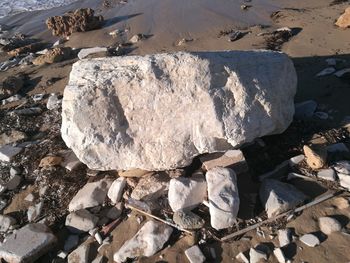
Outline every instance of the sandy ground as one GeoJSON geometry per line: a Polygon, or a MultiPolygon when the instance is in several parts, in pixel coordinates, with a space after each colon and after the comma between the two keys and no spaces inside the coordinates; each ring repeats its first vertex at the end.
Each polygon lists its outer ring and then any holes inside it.
{"type": "MultiPolygon", "coordinates": [[[[282,46],[281,50],[292,58],[298,74],[298,89],[295,102],[311,99],[317,101],[320,109],[329,113],[330,119],[321,123],[317,132],[327,128],[338,127],[341,120],[350,113],[350,82],[331,76],[316,78],[315,74],[327,67],[325,58],[338,58],[345,59],[350,67],[350,29],[340,29],[334,26],[334,22],[348,5],[347,1],[336,5],[330,5],[332,1],[328,0],[293,1],[255,0],[251,2],[224,0],[213,1],[209,0],[162,0],[130,0],[125,5],[112,0],[110,9],[103,7],[102,1],[92,0],[84,0],[67,6],[50,10],[19,14],[8,18],[0,19],[0,22],[12,26],[14,30],[51,42],[57,40],[46,28],[44,21],[48,17],[81,7],[91,7],[106,18],[106,24],[102,29],[81,33],[74,33],[64,45],[76,48],[100,46],[114,46],[125,42],[138,32],[152,36],[134,45],[129,55],[176,51],[181,50],[189,51],[210,50],[245,50],[266,48],[266,40],[257,34],[282,27],[295,28],[299,32],[282,46]],[[228,42],[226,37],[218,37],[221,30],[239,29],[249,33],[236,42],[228,42]],[[120,37],[114,38],[107,33],[116,29],[128,29],[129,31],[120,37]],[[181,46],[176,45],[183,38],[194,39],[181,46]],[[253,5],[247,10],[241,10],[241,4],[253,5]],[[271,13],[280,11],[271,18],[271,13]]],[[[7,76],[23,72],[29,76],[28,95],[40,93],[48,94],[54,92],[62,93],[67,82],[73,60],[42,66],[29,66],[25,68],[14,68],[0,74],[0,80],[7,76]],[[58,78],[53,84],[49,83],[52,78],[58,78]]],[[[337,233],[329,236],[316,248],[309,248],[297,241],[295,245],[287,248],[287,254],[295,262],[326,263],[333,262],[338,263],[350,261],[348,247],[350,243],[350,236],[337,233]]],[[[254,230],[244,235],[251,237],[251,241],[239,240],[225,243],[213,242],[200,246],[210,262],[236,262],[236,254],[262,242],[269,246],[278,245],[278,240],[268,238],[274,231],[267,227],[263,227],[266,238],[259,237],[254,230]]],[[[306,210],[293,221],[286,225],[294,229],[297,235],[312,232],[319,232],[317,218],[323,215],[332,215],[341,221],[344,227],[349,227],[350,209],[341,210],[335,207],[333,199],[306,210]]],[[[169,242],[170,245],[149,259],[141,258],[137,262],[187,262],[183,251],[193,243],[193,238],[183,237],[178,233],[179,238],[169,242]]],[[[140,228],[134,215],[120,224],[113,233],[113,244],[104,251],[111,263],[113,253],[140,228]]],[[[242,200],[256,200],[257,183],[251,183],[250,174],[238,181],[246,187],[240,188],[242,200]]],[[[313,197],[327,191],[318,185],[304,189],[309,195],[312,188],[313,197]]],[[[248,201],[240,212],[241,218],[247,215],[256,216],[256,212],[250,210],[248,201]]],[[[282,156],[299,153],[300,148],[287,153],[282,147],[282,156]]],[[[305,136],[297,142],[302,145],[310,139],[305,136]]],[[[315,183],[295,182],[304,187],[315,183]]],[[[272,255],[267,262],[278,262],[272,255]]],[[[4,61],[8,57],[1,55],[0,60],[4,61]]],[[[9,209],[16,210],[13,204],[9,209]]],[[[274,165],[283,160],[276,160],[274,165]]],[[[277,137],[277,141],[284,138],[277,137]]]]}

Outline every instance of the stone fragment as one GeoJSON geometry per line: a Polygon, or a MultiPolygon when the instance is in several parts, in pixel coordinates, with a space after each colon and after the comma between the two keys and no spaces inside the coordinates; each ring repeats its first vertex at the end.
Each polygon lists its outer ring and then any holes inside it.
{"type": "Polygon", "coordinates": [[[32,44],[27,45],[20,47],[19,47],[8,52],[9,55],[12,56],[18,56],[22,54],[32,53],[36,53],[35,52],[42,49],[46,45],[43,43],[34,43],[32,44]]]}
{"type": "Polygon", "coordinates": [[[169,204],[173,211],[183,210],[186,209],[190,210],[194,208],[204,201],[205,197],[206,197],[207,185],[203,175],[195,175],[191,177],[184,177],[174,178],[170,180],[168,194],[169,204]]]}
{"type": "Polygon", "coordinates": [[[292,185],[285,183],[272,179],[267,179],[262,182],[259,192],[260,199],[266,211],[269,218],[273,217],[281,213],[289,210],[294,208],[298,205],[302,203],[307,197],[301,192],[292,185]]]}
{"type": "Polygon", "coordinates": [[[63,160],[62,157],[58,156],[47,156],[42,159],[41,160],[39,166],[40,167],[48,167],[55,166],[59,165],[62,161],[63,160]]]}
{"type": "Polygon", "coordinates": [[[349,205],[349,200],[346,198],[342,197],[338,197],[334,199],[333,200],[333,205],[339,209],[341,210],[349,208],[350,204],[349,205]]]}
{"type": "Polygon", "coordinates": [[[90,263],[101,263],[106,262],[104,260],[104,256],[100,255],[96,255],[98,256],[90,263]]]}
{"type": "Polygon", "coordinates": [[[249,261],[247,257],[245,256],[243,252],[239,252],[241,253],[237,254],[236,259],[240,261],[241,262],[245,263],[249,263],[249,261]]]}
{"type": "Polygon", "coordinates": [[[342,69],[334,73],[334,75],[338,77],[338,78],[342,78],[346,79],[349,78],[350,74],[350,68],[345,68],[343,69],[342,69]]]}
{"type": "Polygon", "coordinates": [[[206,174],[206,179],[208,187],[209,213],[210,211],[211,226],[217,230],[231,227],[236,221],[236,217],[238,213],[240,201],[238,192],[237,181],[236,175],[234,171],[229,168],[216,167],[209,170],[206,174]]]}
{"type": "Polygon", "coordinates": [[[319,178],[330,181],[336,181],[337,177],[336,178],[336,173],[333,169],[329,168],[330,169],[322,169],[318,171],[317,176],[319,178]]]}
{"type": "Polygon", "coordinates": [[[0,82],[0,100],[2,100],[14,95],[19,92],[21,88],[22,88],[24,83],[23,81],[23,77],[21,76],[9,76],[5,78],[4,79],[4,80],[0,82]]]}
{"type": "Polygon", "coordinates": [[[94,10],[90,8],[84,8],[80,9],[66,13],[62,16],[54,16],[47,19],[46,22],[47,27],[52,30],[52,34],[56,36],[61,36],[66,37],[70,35],[74,32],[83,32],[97,29],[101,27],[103,22],[103,16],[94,16],[94,10]]]}
{"type": "Polygon", "coordinates": [[[92,47],[94,48],[89,48],[81,49],[78,54],[78,58],[81,59],[82,59],[92,54],[97,53],[103,52],[107,52],[107,48],[105,47],[92,47]]]}
{"type": "Polygon", "coordinates": [[[31,222],[35,221],[40,215],[44,204],[43,202],[40,202],[34,206],[32,206],[28,207],[27,213],[28,221],[31,222]]]}
{"type": "Polygon", "coordinates": [[[7,262],[15,263],[28,262],[34,262],[41,256],[50,250],[53,246],[56,241],[56,237],[52,234],[49,228],[43,224],[37,223],[35,224],[30,224],[26,225],[7,237],[5,241],[0,245],[0,257],[7,262]]]}
{"type": "Polygon", "coordinates": [[[285,256],[283,250],[282,252],[281,248],[275,248],[273,252],[276,258],[279,263],[287,263],[287,260],[285,256]]]}
{"type": "Polygon", "coordinates": [[[13,190],[17,188],[21,182],[22,181],[22,177],[18,174],[10,174],[10,176],[8,180],[5,185],[5,187],[9,190],[13,190]]]}
{"type": "Polygon", "coordinates": [[[30,116],[38,115],[42,113],[42,109],[39,107],[32,107],[30,108],[16,109],[10,112],[17,115],[30,116]]]}
{"type": "Polygon", "coordinates": [[[56,109],[60,107],[62,102],[62,99],[59,98],[58,94],[52,93],[49,97],[46,105],[47,109],[52,110],[56,109]]]}
{"type": "Polygon", "coordinates": [[[242,173],[247,171],[248,167],[243,154],[242,151],[238,150],[230,150],[225,152],[221,153],[220,152],[204,155],[200,157],[200,161],[202,162],[202,165],[205,170],[210,170],[211,168],[218,167],[228,167],[234,170],[236,174],[242,173]]]}
{"type": "Polygon", "coordinates": [[[338,19],[335,24],[339,27],[343,28],[347,28],[350,27],[350,7],[347,7],[345,10],[345,11],[338,19]]]}
{"type": "Polygon", "coordinates": [[[114,204],[118,203],[121,199],[125,185],[126,185],[126,180],[124,177],[120,177],[113,181],[113,182],[108,191],[107,195],[113,204],[114,204]]]}
{"type": "Polygon", "coordinates": [[[185,254],[190,263],[201,263],[205,262],[206,259],[202,252],[198,246],[199,245],[195,245],[185,250],[185,254]]]}
{"type": "Polygon", "coordinates": [[[136,234],[133,238],[125,242],[123,246],[115,253],[113,259],[118,263],[125,262],[129,258],[133,259],[134,258],[142,256],[149,257],[153,255],[162,248],[165,242],[167,242],[173,230],[172,228],[167,225],[160,222],[152,221],[147,221],[142,227],[136,234]]]}
{"type": "Polygon", "coordinates": [[[306,145],[304,145],[303,149],[306,157],[306,161],[309,166],[313,169],[317,169],[321,168],[326,165],[327,159],[327,152],[325,148],[323,147],[319,147],[313,146],[313,148],[310,147],[306,145]]]}
{"type": "Polygon", "coordinates": [[[10,216],[6,215],[0,215],[0,232],[7,232],[10,228],[11,230],[12,226],[16,223],[16,220],[10,216]]]}
{"type": "Polygon", "coordinates": [[[228,150],[265,135],[279,133],[285,130],[291,122],[294,111],[293,99],[296,89],[296,76],[293,64],[287,56],[281,53],[269,51],[228,51],[226,52],[208,52],[161,54],[142,56],[128,56],[80,60],[73,65],[69,82],[65,89],[62,107],[62,124],[61,129],[62,137],[68,147],[72,149],[80,160],[88,165],[89,169],[102,170],[128,170],[137,168],[151,171],[168,170],[189,165],[196,155],[228,150]],[[188,112],[191,112],[191,122],[188,121],[188,112]],[[94,107],[85,107],[91,103],[94,107]]]}
{"type": "Polygon", "coordinates": [[[50,50],[46,53],[42,55],[41,55],[32,61],[32,62],[34,65],[38,65],[51,64],[59,62],[66,60],[70,58],[72,54],[72,51],[70,47],[56,47],[50,50]]]}
{"type": "Polygon", "coordinates": [[[9,145],[5,145],[1,147],[0,148],[0,161],[6,162],[10,162],[14,157],[22,151],[22,148],[9,145]]]}
{"type": "Polygon", "coordinates": [[[107,218],[112,219],[110,220],[114,220],[118,218],[119,218],[123,210],[123,204],[121,203],[119,203],[117,204],[111,208],[110,208],[106,214],[107,218]]]}
{"type": "Polygon", "coordinates": [[[96,182],[88,183],[81,189],[78,192],[73,198],[69,204],[69,210],[70,212],[75,211],[86,208],[93,207],[103,204],[107,195],[108,190],[111,184],[111,181],[106,179],[102,179],[102,180],[96,182]]]}
{"type": "Polygon", "coordinates": [[[313,115],[317,107],[317,103],[316,102],[312,100],[308,100],[300,103],[295,104],[295,112],[294,117],[297,119],[304,119],[311,118],[313,115]]]}
{"type": "Polygon", "coordinates": [[[134,35],[134,36],[130,38],[129,42],[133,44],[137,43],[138,42],[147,38],[145,35],[141,34],[138,34],[134,35]]]}
{"type": "Polygon", "coordinates": [[[91,243],[85,242],[79,246],[69,254],[67,259],[68,261],[68,263],[90,263],[89,254],[91,246],[91,243]]]}
{"type": "Polygon", "coordinates": [[[98,217],[95,216],[85,209],[70,213],[66,218],[65,226],[73,233],[78,233],[87,232],[95,227],[97,222],[98,222],[98,217]]]}
{"type": "Polygon", "coordinates": [[[289,161],[289,165],[293,167],[293,166],[297,165],[302,162],[305,159],[305,155],[301,154],[290,158],[289,161]]]}
{"type": "Polygon", "coordinates": [[[78,158],[76,156],[73,151],[69,150],[65,151],[60,152],[60,154],[63,158],[63,160],[60,165],[70,171],[71,171],[77,168],[82,164],[78,158]]]}
{"type": "Polygon", "coordinates": [[[334,218],[330,217],[320,217],[318,220],[320,229],[324,234],[329,235],[334,232],[337,232],[341,231],[342,227],[342,226],[339,222],[339,221],[334,218]]]}
{"type": "Polygon", "coordinates": [[[291,243],[292,239],[292,233],[290,228],[285,228],[287,229],[282,229],[278,230],[278,238],[280,246],[281,247],[287,246],[287,245],[291,243]]]}
{"type": "Polygon", "coordinates": [[[307,246],[312,247],[318,246],[320,244],[320,240],[315,235],[311,234],[306,234],[301,237],[300,236],[300,241],[307,245],[307,246]]]}
{"type": "Polygon", "coordinates": [[[336,175],[338,176],[340,185],[345,188],[349,191],[350,191],[350,176],[349,174],[345,174],[339,173],[336,175]]]}
{"type": "Polygon", "coordinates": [[[334,164],[336,165],[333,165],[333,167],[336,171],[337,173],[350,175],[350,161],[339,161],[334,164]]]}
{"type": "Polygon", "coordinates": [[[68,252],[72,250],[74,248],[79,244],[79,236],[77,235],[69,235],[64,244],[64,251],[68,252]]]}
{"type": "Polygon", "coordinates": [[[168,192],[169,188],[169,183],[170,179],[166,174],[162,173],[156,173],[158,174],[144,176],[141,178],[134,189],[131,194],[131,198],[138,200],[154,200],[164,195],[168,192]]]}
{"type": "Polygon", "coordinates": [[[189,230],[196,229],[200,229],[204,226],[205,222],[204,219],[203,219],[194,213],[190,211],[184,211],[178,210],[180,211],[176,211],[173,216],[173,221],[182,228],[187,229],[191,229],[189,230]]]}
{"type": "Polygon", "coordinates": [[[263,261],[264,263],[267,259],[267,255],[266,253],[255,248],[250,248],[249,256],[250,258],[250,263],[258,263],[263,261]]]}
{"type": "Polygon", "coordinates": [[[326,76],[331,74],[335,72],[337,70],[333,67],[328,67],[324,69],[323,70],[316,74],[316,77],[326,76]]]}
{"type": "Polygon", "coordinates": [[[140,169],[130,169],[132,170],[122,171],[118,172],[118,175],[122,177],[141,177],[147,175],[153,174],[153,172],[148,171],[140,169]]]}

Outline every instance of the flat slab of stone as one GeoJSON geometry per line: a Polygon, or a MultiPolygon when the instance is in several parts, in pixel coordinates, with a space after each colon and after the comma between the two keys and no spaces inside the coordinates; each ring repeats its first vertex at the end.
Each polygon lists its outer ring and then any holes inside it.
{"type": "Polygon", "coordinates": [[[147,221],[142,227],[136,234],[133,238],[125,242],[123,246],[115,253],[113,259],[118,263],[125,262],[129,258],[135,258],[141,256],[149,257],[153,255],[162,248],[165,242],[167,242],[173,230],[171,227],[163,223],[154,221],[147,221]]]}
{"type": "Polygon", "coordinates": [[[195,156],[205,153],[226,151],[262,136],[284,132],[291,122],[294,112],[294,98],[297,80],[293,62],[284,53],[269,51],[223,51],[221,52],[169,53],[141,56],[128,56],[82,60],[77,62],[73,66],[68,84],[65,89],[62,107],[62,122],[61,131],[63,140],[75,153],[79,159],[91,169],[100,170],[128,170],[138,168],[151,171],[168,170],[189,165],[195,156]]]}
{"type": "Polygon", "coordinates": [[[22,148],[9,145],[5,145],[1,147],[0,148],[0,161],[6,162],[10,162],[14,157],[22,151],[22,148]]]}
{"type": "Polygon", "coordinates": [[[35,224],[29,224],[14,232],[14,233],[7,237],[5,242],[0,245],[0,257],[6,261],[12,263],[33,262],[51,249],[56,241],[56,237],[52,234],[49,228],[43,224],[37,223],[35,224]]]}
{"type": "Polygon", "coordinates": [[[267,179],[262,182],[259,192],[260,199],[266,211],[269,218],[277,215],[290,209],[294,208],[301,203],[308,197],[304,194],[293,186],[293,185],[285,183],[272,179],[267,179]]]}
{"type": "Polygon", "coordinates": [[[307,245],[307,246],[312,247],[318,246],[320,243],[320,241],[317,236],[316,236],[312,234],[306,234],[301,237],[300,236],[300,241],[307,245]]]}
{"type": "Polygon", "coordinates": [[[248,166],[245,160],[245,158],[242,152],[243,151],[237,150],[228,150],[230,151],[213,153],[202,156],[199,158],[202,163],[202,167],[206,170],[210,170],[211,168],[218,167],[228,167],[234,170],[236,174],[244,173],[244,172],[248,171],[248,166]]]}
{"type": "Polygon", "coordinates": [[[228,168],[217,167],[209,170],[206,174],[206,178],[208,186],[208,190],[209,210],[210,214],[211,226],[217,230],[228,228],[234,225],[236,221],[236,217],[238,213],[240,202],[238,191],[237,180],[236,175],[234,171],[228,168]]]}
{"type": "Polygon", "coordinates": [[[202,252],[198,246],[199,245],[195,245],[185,250],[185,254],[188,259],[190,263],[203,263],[206,259],[202,252]]]}
{"type": "Polygon", "coordinates": [[[337,178],[336,173],[333,169],[329,168],[330,169],[322,169],[318,171],[317,176],[319,178],[330,181],[336,181],[337,178]]]}
{"type": "Polygon", "coordinates": [[[66,226],[71,232],[76,233],[80,233],[87,232],[95,227],[99,219],[97,216],[95,216],[85,209],[84,209],[73,212],[67,215],[65,223],[66,226]]]}

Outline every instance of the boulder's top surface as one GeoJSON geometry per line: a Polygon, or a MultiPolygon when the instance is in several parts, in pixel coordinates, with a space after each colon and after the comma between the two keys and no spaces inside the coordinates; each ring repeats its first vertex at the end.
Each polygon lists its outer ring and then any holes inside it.
{"type": "Polygon", "coordinates": [[[282,53],[269,51],[224,51],[222,52],[171,53],[142,56],[129,56],[81,60],[73,65],[69,82],[64,92],[62,116],[63,120],[61,131],[63,140],[74,151],[78,158],[92,169],[101,170],[128,170],[134,168],[140,168],[146,170],[164,170],[189,165],[194,157],[200,154],[231,149],[261,136],[283,132],[293,119],[294,105],[293,101],[297,82],[294,66],[288,56],[282,53]]]}

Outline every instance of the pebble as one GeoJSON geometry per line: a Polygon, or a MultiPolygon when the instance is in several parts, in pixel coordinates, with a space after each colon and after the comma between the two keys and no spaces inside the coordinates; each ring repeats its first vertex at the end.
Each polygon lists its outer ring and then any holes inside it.
{"type": "Polygon", "coordinates": [[[43,202],[40,202],[34,206],[32,206],[28,207],[27,213],[28,221],[31,222],[35,221],[40,215],[44,204],[43,202]]]}
{"type": "Polygon", "coordinates": [[[64,247],[64,251],[67,252],[68,252],[75,248],[79,243],[79,236],[77,235],[69,235],[67,239],[65,240],[64,247]]]}
{"type": "Polygon", "coordinates": [[[22,177],[20,175],[16,174],[10,174],[10,175],[9,179],[5,185],[5,187],[9,190],[13,190],[17,188],[21,182],[22,181],[22,177]]]}
{"type": "Polygon", "coordinates": [[[236,257],[236,259],[240,261],[240,262],[249,263],[249,261],[247,257],[245,256],[243,252],[240,252],[236,257]]]}
{"type": "Polygon", "coordinates": [[[200,229],[204,226],[205,222],[204,219],[203,219],[194,213],[190,211],[184,211],[178,210],[180,211],[176,211],[173,216],[173,220],[176,224],[182,228],[187,229],[191,229],[189,230],[196,229],[200,229]]]}
{"type": "Polygon", "coordinates": [[[185,250],[185,254],[190,263],[201,263],[205,262],[206,259],[199,247],[200,246],[196,245],[185,250]]]}
{"type": "Polygon", "coordinates": [[[339,161],[338,163],[337,161],[333,167],[336,171],[337,173],[350,175],[350,161],[339,161]]]}
{"type": "Polygon", "coordinates": [[[137,34],[133,36],[129,41],[129,42],[134,44],[142,40],[146,39],[146,36],[142,34],[137,34]]]}
{"type": "Polygon", "coordinates": [[[0,161],[7,162],[13,161],[12,160],[13,158],[22,151],[22,148],[9,145],[5,145],[1,147],[0,148],[0,161]]]}
{"type": "Polygon", "coordinates": [[[316,102],[312,100],[308,100],[300,103],[295,104],[295,112],[294,117],[297,119],[302,119],[311,118],[313,115],[317,107],[317,103],[316,102]]]}
{"type": "Polygon", "coordinates": [[[188,209],[191,210],[197,206],[205,200],[207,188],[207,184],[202,174],[197,174],[190,177],[184,177],[174,178],[170,180],[168,195],[169,204],[174,212],[180,210],[188,209]]]}
{"type": "Polygon", "coordinates": [[[341,231],[342,227],[338,220],[334,219],[336,218],[328,217],[320,217],[318,220],[320,229],[324,234],[329,235],[334,232],[338,232],[341,231]]]}
{"type": "Polygon", "coordinates": [[[6,232],[13,227],[13,226],[16,222],[16,220],[10,216],[6,215],[0,215],[0,232],[6,232]]]}
{"type": "Polygon", "coordinates": [[[330,169],[322,169],[318,171],[317,176],[319,178],[330,181],[336,181],[337,177],[336,178],[336,173],[333,169],[329,168],[330,169]]]}
{"type": "Polygon", "coordinates": [[[33,101],[36,102],[40,101],[44,98],[44,94],[36,94],[32,96],[33,101]]]}
{"type": "Polygon", "coordinates": [[[94,207],[103,204],[107,195],[107,192],[111,184],[111,181],[106,179],[102,179],[102,180],[96,182],[88,183],[82,188],[78,191],[78,192],[73,198],[69,204],[69,211],[75,211],[86,208],[94,207]]]}
{"type": "Polygon", "coordinates": [[[319,147],[313,146],[312,148],[307,145],[304,145],[303,149],[306,157],[306,161],[309,166],[313,169],[319,169],[326,165],[327,157],[327,150],[323,147],[319,147]]]}
{"type": "Polygon", "coordinates": [[[209,209],[211,224],[212,227],[218,230],[231,227],[236,221],[236,217],[238,213],[240,201],[238,191],[237,180],[235,172],[229,168],[216,167],[211,169],[206,173],[206,177],[208,188],[209,209]]]}
{"type": "Polygon", "coordinates": [[[78,233],[87,232],[92,229],[94,229],[99,219],[95,216],[85,209],[83,209],[78,211],[70,213],[66,218],[65,224],[68,229],[73,233],[78,233]]]}
{"type": "Polygon", "coordinates": [[[7,237],[5,241],[0,245],[0,258],[8,262],[14,263],[27,262],[35,262],[38,258],[46,253],[53,248],[56,241],[56,237],[52,234],[49,228],[43,224],[37,223],[35,224],[30,224],[26,225],[7,237]]]}
{"type": "Polygon", "coordinates": [[[262,261],[266,261],[267,259],[267,255],[266,253],[255,248],[251,248],[249,253],[250,259],[250,263],[258,263],[262,261]]]}
{"type": "Polygon", "coordinates": [[[315,75],[317,76],[315,77],[319,77],[329,75],[335,72],[337,70],[333,67],[328,67],[324,69],[315,75]]]}
{"type": "Polygon", "coordinates": [[[60,165],[61,161],[62,163],[63,158],[59,156],[47,156],[42,159],[41,160],[39,166],[40,167],[48,167],[60,165]]]}
{"type": "Polygon", "coordinates": [[[311,234],[307,234],[303,235],[300,239],[300,241],[307,245],[307,246],[312,247],[318,246],[320,244],[320,240],[315,235],[311,234]]]}
{"type": "Polygon", "coordinates": [[[337,207],[337,209],[340,209],[341,210],[349,208],[350,204],[349,205],[349,200],[343,197],[338,197],[334,199],[333,200],[333,205],[337,207]]]}
{"type": "Polygon", "coordinates": [[[288,260],[286,258],[283,251],[282,252],[281,248],[275,248],[273,252],[276,258],[279,263],[287,263],[288,260]]]}
{"type": "Polygon", "coordinates": [[[56,109],[60,107],[62,102],[62,99],[59,99],[58,94],[53,93],[49,96],[46,106],[48,110],[52,110],[56,109]]]}
{"type": "Polygon", "coordinates": [[[63,158],[63,160],[60,165],[70,171],[72,171],[77,168],[82,164],[78,158],[76,156],[73,151],[69,150],[64,150],[66,151],[61,151],[60,154],[63,158]]]}
{"type": "Polygon", "coordinates": [[[285,228],[287,229],[282,229],[278,230],[278,238],[280,246],[281,247],[287,246],[287,245],[291,243],[292,237],[292,233],[290,228],[285,228]]]}
{"type": "Polygon", "coordinates": [[[136,186],[133,190],[131,194],[131,198],[138,200],[143,200],[147,201],[155,200],[164,195],[166,195],[169,189],[169,183],[170,179],[166,174],[162,173],[158,173],[156,174],[143,176],[139,181],[136,186]]]}
{"type": "Polygon", "coordinates": [[[118,263],[124,262],[129,258],[133,258],[145,256],[145,257],[149,257],[153,255],[162,248],[169,238],[173,230],[171,227],[163,223],[151,220],[145,223],[142,227],[136,234],[134,237],[124,243],[122,247],[114,254],[113,259],[118,263]],[[147,242],[144,241],[147,240],[147,242]]]}
{"type": "Polygon", "coordinates": [[[346,68],[341,70],[340,70],[334,73],[334,75],[338,77],[339,78],[344,77],[342,76],[348,73],[350,73],[350,68],[346,68]]]}
{"type": "Polygon", "coordinates": [[[120,201],[123,194],[123,191],[126,184],[126,180],[124,177],[120,177],[113,181],[113,182],[108,191],[107,195],[113,204],[115,204],[119,202],[120,201]]]}

